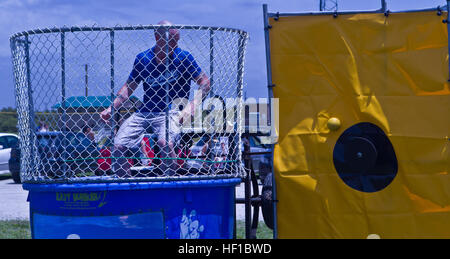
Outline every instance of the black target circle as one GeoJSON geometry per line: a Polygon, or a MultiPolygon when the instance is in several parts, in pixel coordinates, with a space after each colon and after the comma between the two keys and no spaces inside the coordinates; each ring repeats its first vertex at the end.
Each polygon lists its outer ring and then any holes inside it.
{"type": "Polygon", "coordinates": [[[398,164],[394,149],[389,139],[382,129],[374,124],[366,122],[362,122],[354,125],[345,130],[338,139],[333,151],[333,160],[335,168],[340,178],[350,187],[359,191],[366,192],[376,192],[384,189],[392,182],[397,174],[398,168],[398,164]]]}

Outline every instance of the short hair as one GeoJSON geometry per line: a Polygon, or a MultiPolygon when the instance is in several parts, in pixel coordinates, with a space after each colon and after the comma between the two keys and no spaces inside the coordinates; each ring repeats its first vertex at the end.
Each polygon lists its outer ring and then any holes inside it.
{"type": "Polygon", "coordinates": [[[87,125],[83,127],[82,131],[83,133],[87,133],[87,130],[92,128],[88,125],[87,125]]]}
{"type": "MultiPolygon", "coordinates": [[[[167,31],[169,31],[169,38],[173,38],[177,41],[178,41],[180,37],[180,33],[178,29],[172,28],[167,31]]],[[[168,30],[164,28],[164,27],[160,28],[156,28],[155,30],[155,34],[162,35],[168,30]]],[[[159,21],[157,25],[166,25],[170,26],[173,25],[170,21],[166,20],[159,21]]]]}

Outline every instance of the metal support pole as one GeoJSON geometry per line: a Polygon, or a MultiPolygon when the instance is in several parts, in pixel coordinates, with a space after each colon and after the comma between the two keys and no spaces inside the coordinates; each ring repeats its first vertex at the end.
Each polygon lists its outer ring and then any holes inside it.
{"type": "Polygon", "coordinates": [[[209,29],[210,33],[210,86],[211,88],[209,94],[210,97],[214,95],[214,88],[213,90],[214,84],[214,31],[213,29],[209,29]]]}
{"type": "MultiPolygon", "coordinates": [[[[265,43],[266,60],[267,76],[269,106],[272,110],[273,88],[272,90],[273,84],[272,80],[271,67],[270,47],[269,26],[268,15],[267,4],[263,4],[263,12],[265,43]]],[[[273,233],[273,237],[275,240],[278,236],[277,231],[277,204],[275,176],[273,168],[273,160],[274,156],[273,154],[274,146],[275,145],[271,144],[271,157],[272,179],[272,193],[273,209],[274,207],[273,214],[273,220],[274,218],[273,227],[274,225],[273,233]]],[[[268,115],[268,120],[272,126],[273,121],[272,120],[273,112],[271,109],[268,115]]]]}
{"type": "MultiPolygon", "coordinates": [[[[250,173],[246,175],[244,183],[245,207],[245,235],[246,239],[249,239],[254,238],[251,234],[251,180],[251,175],[250,173]]],[[[245,135],[244,140],[245,138],[244,147],[244,163],[246,168],[250,168],[250,162],[248,158],[248,154],[250,153],[250,148],[249,137],[245,135]]]]}
{"type": "Polygon", "coordinates": [[[63,175],[66,177],[68,166],[66,161],[67,159],[67,154],[66,150],[67,142],[65,135],[65,132],[67,132],[66,103],[66,97],[65,78],[66,80],[65,73],[65,32],[61,32],[60,36],[61,58],[61,98],[62,120],[62,125],[61,129],[62,133],[63,149],[63,154],[62,156],[64,161],[63,166],[63,175]]]}
{"type": "MultiPolygon", "coordinates": [[[[114,47],[115,40],[114,36],[115,36],[114,30],[111,30],[110,33],[110,88],[111,108],[111,115],[110,119],[111,123],[111,139],[113,147],[111,148],[114,148],[114,139],[116,124],[116,114],[114,106],[115,94],[115,88],[114,71],[115,73],[114,57],[115,51],[114,47]]],[[[111,165],[114,165],[115,161],[114,162],[115,158],[111,158],[111,165]]]]}
{"type": "Polygon", "coordinates": [[[33,92],[31,84],[30,60],[29,49],[29,44],[30,44],[28,36],[26,34],[24,43],[25,51],[26,74],[26,79],[28,94],[28,104],[29,120],[31,131],[30,129],[29,136],[29,140],[31,144],[30,154],[31,160],[33,162],[30,168],[32,172],[35,170],[31,169],[31,168],[35,166],[37,163],[36,159],[37,159],[35,148],[35,134],[34,130],[36,129],[36,126],[34,118],[35,117],[34,113],[33,92]]]}
{"type": "Polygon", "coordinates": [[[85,97],[88,97],[88,64],[85,64],[85,97]]]}
{"type": "MultiPolygon", "coordinates": [[[[244,103],[243,97],[242,92],[243,94],[243,69],[244,63],[243,65],[244,48],[245,40],[246,40],[244,35],[239,35],[238,46],[238,50],[237,57],[238,55],[237,72],[237,92],[236,94],[238,102],[239,102],[238,105],[241,105],[244,103]]],[[[241,145],[241,139],[239,136],[239,132],[236,132],[236,136],[238,139],[238,149],[241,145]]],[[[237,130],[241,130],[243,125],[245,128],[245,124],[241,125],[240,129],[237,130]]],[[[239,110],[235,112],[239,112],[242,115],[241,110],[239,110]]],[[[242,121],[242,117],[239,121],[240,124],[242,121]]],[[[239,116],[234,117],[237,119],[239,116]]],[[[241,106],[239,107],[242,108],[241,106]]]]}
{"type": "Polygon", "coordinates": [[[381,10],[383,13],[387,11],[387,5],[386,0],[381,0],[381,10]]]}
{"type": "MultiPolygon", "coordinates": [[[[446,5],[447,13],[447,24],[448,40],[448,52],[450,57],[450,25],[449,21],[450,17],[450,0],[445,1],[447,2],[447,7],[446,5]]],[[[450,82],[450,60],[449,63],[449,77],[448,81],[450,82]]]]}
{"type": "MultiPolygon", "coordinates": [[[[237,84],[238,84],[237,91],[237,98],[240,103],[238,104],[240,109],[236,110],[242,115],[241,111],[243,102],[244,102],[242,94],[243,90],[243,58],[244,52],[243,50],[245,42],[244,35],[240,35],[238,42],[238,51],[237,84]]],[[[250,180],[250,174],[247,174],[244,180],[245,203],[245,235],[246,239],[251,239],[251,197],[250,193],[251,189],[250,180]]],[[[242,144],[242,140],[239,136],[240,132],[236,132],[235,140],[237,144],[235,148],[235,155],[237,152],[239,150],[242,144]]],[[[244,154],[250,152],[250,147],[247,138],[244,144],[244,154]]],[[[246,168],[248,168],[247,160],[244,157],[244,163],[246,168]]],[[[245,127],[245,123],[239,127],[238,126],[238,131],[245,127]]],[[[240,118],[239,123],[242,123],[242,118],[240,118]]],[[[235,117],[239,118],[240,116],[235,117]]]]}
{"type": "MultiPolygon", "coordinates": [[[[170,156],[169,139],[169,104],[170,100],[169,96],[170,92],[169,80],[170,76],[170,72],[169,65],[170,67],[169,58],[170,60],[169,51],[169,30],[168,28],[164,28],[165,50],[165,80],[166,78],[165,87],[166,94],[165,97],[165,103],[166,107],[165,108],[165,147],[164,145],[165,154],[167,158],[170,156]]],[[[163,173],[171,175],[173,173],[169,172],[163,172],[163,173]]],[[[170,170],[170,165],[169,167],[164,170],[170,170]]],[[[164,166],[161,168],[165,168],[164,166]]],[[[164,161],[161,162],[164,163],[164,161]]]]}
{"type": "MultiPolygon", "coordinates": [[[[214,31],[211,27],[209,30],[210,51],[210,61],[209,59],[210,65],[210,74],[209,78],[210,84],[210,90],[208,94],[209,98],[214,96],[214,31]]],[[[210,139],[209,144],[213,143],[213,139],[214,139],[216,134],[212,133],[210,136],[210,139]]],[[[215,160],[214,159],[214,155],[210,152],[208,152],[209,156],[207,159],[215,160]]],[[[215,168],[212,166],[207,168],[209,169],[208,170],[215,168]]],[[[214,119],[214,126],[216,122],[214,119]]],[[[226,110],[226,107],[222,108],[226,110]]],[[[209,126],[213,127],[213,124],[209,126]]],[[[208,147],[211,148],[213,147],[208,147]]]]}
{"type": "MultiPolygon", "coordinates": [[[[243,45],[245,41],[244,37],[240,32],[239,36],[237,48],[238,48],[237,53],[238,60],[237,65],[237,73],[236,84],[237,82],[236,98],[234,104],[234,119],[236,123],[234,125],[234,133],[230,133],[228,136],[230,160],[238,160],[238,156],[241,151],[242,139],[241,141],[240,134],[242,129],[242,125],[241,110],[243,101],[242,98],[243,84],[242,80],[243,68],[243,50],[244,46],[243,45]],[[236,144],[232,147],[231,143],[235,143],[236,144]]],[[[235,167],[231,164],[227,163],[227,167],[231,170],[238,170],[239,166],[235,167]]]]}
{"type": "Polygon", "coordinates": [[[65,122],[66,110],[65,104],[66,100],[65,78],[65,34],[63,31],[60,36],[61,59],[61,100],[62,118],[62,131],[66,131],[66,126],[65,122]]]}
{"type": "MultiPolygon", "coordinates": [[[[234,216],[233,214],[234,218],[233,233],[233,239],[237,239],[237,219],[236,206],[234,206],[234,216]]],[[[236,195],[234,192],[234,197],[236,201],[236,195]]]]}

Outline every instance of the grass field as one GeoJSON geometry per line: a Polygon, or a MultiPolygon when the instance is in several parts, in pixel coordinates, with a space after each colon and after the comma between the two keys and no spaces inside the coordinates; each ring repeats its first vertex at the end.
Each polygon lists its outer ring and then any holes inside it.
{"type": "Polygon", "coordinates": [[[23,220],[7,220],[5,221],[0,221],[0,239],[30,239],[31,237],[30,229],[29,225],[29,221],[23,220]]]}
{"type": "MultiPolygon", "coordinates": [[[[30,239],[31,235],[29,225],[29,221],[23,220],[9,220],[5,221],[0,221],[0,239],[30,239]]],[[[272,239],[272,230],[267,227],[263,222],[260,222],[258,226],[257,237],[259,239],[272,239]]],[[[244,221],[239,220],[237,223],[237,231],[236,235],[237,239],[241,239],[245,238],[245,226],[244,221]]]]}
{"type": "MultiPolygon", "coordinates": [[[[273,239],[273,230],[272,230],[266,226],[264,222],[259,222],[256,235],[257,237],[257,239],[273,239]]],[[[236,238],[239,239],[244,239],[245,237],[245,222],[241,220],[238,220],[236,226],[237,224],[236,233],[236,238]]]]}

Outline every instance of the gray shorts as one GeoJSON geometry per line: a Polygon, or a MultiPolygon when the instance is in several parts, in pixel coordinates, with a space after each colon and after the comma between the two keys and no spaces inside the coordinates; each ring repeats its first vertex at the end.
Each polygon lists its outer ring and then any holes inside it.
{"type": "MultiPolygon", "coordinates": [[[[145,134],[156,134],[159,141],[160,140],[166,140],[166,112],[153,113],[149,112],[136,112],[123,122],[114,139],[114,145],[121,145],[131,149],[137,149],[140,147],[140,143],[145,134]]],[[[177,121],[179,112],[171,111],[168,116],[169,132],[168,130],[169,138],[169,142],[175,142],[180,132],[180,123],[177,121]]]]}

